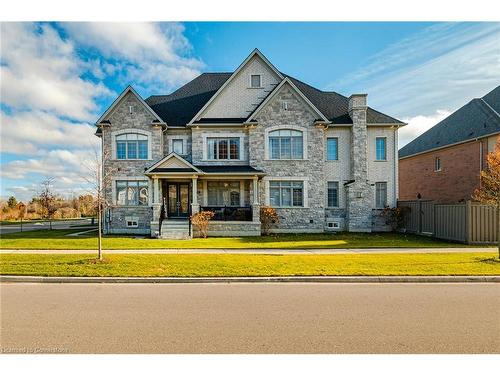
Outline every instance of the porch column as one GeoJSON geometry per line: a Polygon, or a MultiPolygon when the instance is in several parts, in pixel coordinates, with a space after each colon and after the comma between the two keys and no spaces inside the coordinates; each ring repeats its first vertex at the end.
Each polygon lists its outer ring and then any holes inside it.
{"type": "Polygon", "coordinates": [[[159,221],[161,210],[161,203],[159,199],[160,196],[159,191],[159,182],[157,176],[153,176],[153,188],[152,211],[151,234],[152,237],[157,237],[159,233],[159,221]]]}
{"type": "Polygon", "coordinates": [[[200,209],[200,207],[198,203],[198,199],[197,192],[198,191],[197,186],[197,182],[198,176],[192,176],[192,197],[191,210],[192,214],[198,213],[200,209]]]}
{"type": "Polygon", "coordinates": [[[258,180],[258,176],[254,176],[253,179],[253,193],[252,214],[252,221],[255,222],[260,222],[260,212],[259,195],[258,180]]]}

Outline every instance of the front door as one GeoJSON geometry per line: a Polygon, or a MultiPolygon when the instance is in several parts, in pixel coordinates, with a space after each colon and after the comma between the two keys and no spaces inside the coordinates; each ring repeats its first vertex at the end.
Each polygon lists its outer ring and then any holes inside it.
{"type": "Polygon", "coordinates": [[[167,206],[168,217],[173,218],[181,218],[189,216],[189,206],[190,202],[189,191],[189,183],[172,183],[168,182],[167,185],[168,196],[167,199],[167,206]]]}

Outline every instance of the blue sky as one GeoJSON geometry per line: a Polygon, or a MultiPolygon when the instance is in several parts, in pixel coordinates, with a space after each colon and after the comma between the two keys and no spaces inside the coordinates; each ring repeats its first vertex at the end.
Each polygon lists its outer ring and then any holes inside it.
{"type": "Polygon", "coordinates": [[[83,192],[85,169],[83,163],[98,144],[98,138],[94,137],[92,124],[126,86],[131,83],[142,96],[169,93],[204,71],[233,71],[255,47],[259,48],[278,69],[321,89],[337,91],[345,95],[362,92],[367,93],[370,106],[410,123],[400,134],[400,145],[409,141],[473,98],[481,96],[500,83],[500,23],[356,23],[352,22],[314,23],[261,22],[249,23],[190,22],[182,23],[1,23],[1,196],[15,195],[22,199],[30,197],[44,176],[56,177],[58,191],[65,195],[83,192]]]}

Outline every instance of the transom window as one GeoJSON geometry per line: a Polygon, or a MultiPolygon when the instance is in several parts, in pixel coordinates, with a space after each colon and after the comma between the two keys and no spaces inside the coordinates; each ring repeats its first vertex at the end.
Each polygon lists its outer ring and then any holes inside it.
{"type": "Polygon", "coordinates": [[[148,205],[148,181],[132,181],[120,180],[116,182],[116,204],[119,205],[127,206],[148,205]]]}
{"type": "Polygon", "coordinates": [[[252,88],[258,88],[262,87],[261,84],[261,75],[251,75],[250,80],[250,84],[252,88]]]}
{"type": "Polygon", "coordinates": [[[303,181],[270,181],[270,191],[269,193],[271,206],[276,207],[304,207],[304,185],[303,181]]]}
{"type": "Polygon", "coordinates": [[[383,208],[387,206],[387,183],[385,182],[378,182],[374,185],[376,185],[376,208],[383,208]]]}
{"type": "Polygon", "coordinates": [[[327,160],[338,160],[338,138],[327,138],[327,160]]]}
{"type": "Polygon", "coordinates": [[[303,132],[295,130],[283,129],[269,132],[269,153],[270,159],[274,159],[278,160],[283,159],[303,159],[303,132]]]}
{"type": "Polygon", "coordinates": [[[330,207],[338,207],[339,205],[339,196],[338,192],[339,188],[339,183],[337,182],[329,181],[328,184],[327,191],[328,197],[327,206],[330,207]]]}
{"type": "Polygon", "coordinates": [[[236,160],[240,159],[240,138],[234,137],[236,138],[207,138],[207,146],[208,150],[207,155],[208,159],[213,160],[236,160]]]}
{"type": "Polygon", "coordinates": [[[207,202],[209,206],[240,206],[240,181],[208,181],[207,184],[208,202],[207,202]]]}
{"type": "Polygon", "coordinates": [[[376,160],[386,160],[386,137],[377,137],[376,140],[376,160]]]}
{"type": "Polygon", "coordinates": [[[172,151],[179,155],[183,155],[184,153],[184,143],[183,139],[173,139],[172,142],[172,151]]]}
{"type": "Polygon", "coordinates": [[[116,155],[117,159],[148,159],[148,137],[145,135],[134,133],[127,133],[116,136],[116,155]]]}

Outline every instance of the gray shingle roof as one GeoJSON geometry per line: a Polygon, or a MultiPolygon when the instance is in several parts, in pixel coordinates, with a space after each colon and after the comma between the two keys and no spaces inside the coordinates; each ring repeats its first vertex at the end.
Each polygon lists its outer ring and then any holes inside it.
{"type": "Polygon", "coordinates": [[[411,142],[399,150],[399,158],[406,157],[441,147],[481,137],[498,132],[500,132],[500,85],[481,98],[475,98],[411,142]]]}
{"type": "MultiPolygon", "coordinates": [[[[157,95],[147,98],[146,101],[155,112],[170,126],[185,126],[226,81],[233,73],[204,73],[197,77],[169,95],[157,95]]],[[[338,124],[351,124],[352,120],[348,113],[348,98],[335,92],[328,92],[322,91],[292,77],[288,76],[297,87],[331,122],[338,124]]],[[[368,107],[367,112],[367,122],[370,124],[404,124],[396,119],[368,107]]],[[[239,119],[242,123],[244,119],[239,119]]]]}

